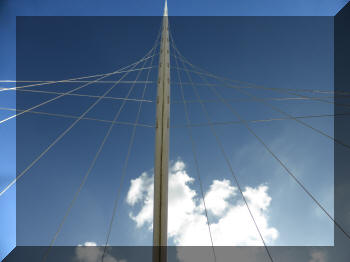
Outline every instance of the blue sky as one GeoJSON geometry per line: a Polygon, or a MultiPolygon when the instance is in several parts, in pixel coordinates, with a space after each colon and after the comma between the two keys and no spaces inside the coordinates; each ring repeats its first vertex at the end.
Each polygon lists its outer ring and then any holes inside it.
{"type": "MultiPolygon", "coordinates": [[[[333,90],[333,18],[242,18],[228,19],[233,25],[225,28],[223,18],[175,18],[170,18],[172,33],[181,52],[195,64],[219,75],[272,87],[333,90]]],[[[110,72],[139,58],[152,46],[160,20],[155,16],[141,28],[131,17],[127,28],[111,18],[98,18],[98,25],[93,26],[96,20],[63,19],[58,23],[53,20],[28,20],[17,24],[22,46],[16,48],[24,52],[16,75],[28,79],[61,79],[87,74],[110,72]],[[130,41],[142,39],[142,44],[129,45],[130,41]],[[128,35],[132,28],[140,33],[128,35]]],[[[240,177],[242,185],[255,187],[267,182],[272,200],[269,212],[269,223],[281,233],[274,244],[281,245],[298,244],[333,245],[333,226],[281,170],[275,162],[241,125],[217,126],[217,131],[225,141],[225,148],[240,177]],[[300,233],[308,232],[300,241],[300,233]],[[323,234],[317,235],[321,227],[323,234]]],[[[23,180],[23,207],[17,215],[23,222],[17,224],[18,242],[42,245],[49,242],[64,209],[85,170],[81,167],[90,161],[107,128],[105,124],[98,125],[85,121],[78,126],[41,162],[31,170],[23,180]],[[88,139],[94,134],[99,140],[88,139]],[[25,191],[34,188],[36,194],[25,191]],[[73,144],[68,155],[65,150],[73,144]],[[40,181],[46,187],[37,187],[40,181]],[[38,222],[41,213],[43,221],[38,222]]],[[[118,177],[109,182],[110,170],[120,174],[131,128],[118,125],[105,149],[62,232],[56,244],[73,245],[92,240],[102,245],[111,206],[101,204],[110,202],[118,177]]],[[[291,121],[252,124],[252,126],[301,178],[328,210],[332,210],[333,148],[331,141],[291,121]],[[305,163],[305,154],[314,156],[305,163]],[[323,178],[314,183],[315,177],[323,178]]],[[[0,79],[15,79],[16,15],[160,15],[163,5],[160,1],[150,4],[140,3],[138,8],[130,4],[108,1],[103,4],[92,1],[83,4],[59,2],[2,1],[0,8],[1,18],[0,33],[5,39],[1,44],[0,79]]],[[[209,2],[192,3],[177,1],[176,5],[169,3],[169,15],[334,15],[347,1],[292,1],[270,1],[262,7],[255,1],[235,2],[225,1],[214,7],[209,2]]],[[[27,133],[17,134],[17,148],[24,150],[17,157],[17,169],[21,170],[72,121],[27,114],[17,122],[27,133]]],[[[204,186],[208,191],[213,179],[232,179],[208,128],[203,127],[192,129],[199,143],[199,158],[204,186]]],[[[124,187],[125,198],[131,178],[137,178],[145,171],[150,173],[153,165],[153,130],[139,127],[132,156],[128,170],[129,177],[124,187]]],[[[124,202],[121,206],[122,215],[113,229],[112,245],[150,245],[151,235],[147,228],[138,229],[128,215],[132,208],[124,202]]],[[[1,143],[6,150],[1,150],[1,186],[6,185],[14,176],[16,147],[15,121],[11,120],[1,126],[1,143]]],[[[186,165],[187,174],[195,179],[194,167],[186,131],[182,128],[173,128],[171,134],[170,160],[175,161],[181,159],[186,165]]],[[[2,227],[1,256],[14,244],[15,187],[0,199],[1,207],[8,211],[6,217],[1,216],[2,227]]],[[[315,102],[289,101],[272,103],[295,115],[332,113],[332,105],[315,102]]],[[[281,116],[249,100],[232,104],[246,119],[281,116]]],[[[75,98],[69,98],[50,106],[42,107],[43,111],[80,114],[92,100],[87,99],[76,102],[75,98]]],[[[228,121],[234,118],[221,103],[208,104],[208,109],[215,120],[228,121]]],[[[20,93],[18,103],[24,108],[45,100],[50,96],[20,93]]],[[[108,112],[121,104],[103,103],[91,113],[91,117],[110,118],[114,115],[108,112]]],[[[329,134],[333,134],[332,118],[304,120],[329,134]]],[[[172,106],[172,125],[182,125],[185,121],[182,103],[172,106]]],[[[206,122],[198,103],[189,105],[191,117],[198,123],[206,122]]],[[[152,124],[154,112],[153,104],[146,104],[140,121],[152,124]]],[[[14,108],[16,103],[14,93],[2,93],[1,106],[14,108]]],[[[134,103],[128,103],[120,120],[134,119],[137,114],[134,103]]],[[[227,97],[238,98],[243,97],[235,91],[221,88],[227,97]]],[[[287,95],[258,91],[256,95],[275,97],[287,95]]],[[[174,87],[172,91],[172,100],[180,100],[180,91],[174,87]]],[[[145,96],[154,100],[154,85],[145,96]]],[[[193,91],[187,86],[186,97],[194,99],[193,91]]],[[[13,113],[1,110],[1,120],[13,113]]],[[[203,87],[202,96],[211,98],[209,91],[203,87]]],[[[54,86],[49,90],[62,91],[62,86],[54,86]]],[[[198,192],[198,184],[194,183],[192,188],[198,192]]],[[[115,96],[124,96],[122,89],[115,96]]],[[[97,92],[93,87],[85,92],[97,92]]],[[[132,96],[139,97],[140,93],[135,91],[132,96]]],[[[46,86],[37,90],[48,90],[46,86]]],[[[130,80],[136,75],[131,73],[130,80]]]]}

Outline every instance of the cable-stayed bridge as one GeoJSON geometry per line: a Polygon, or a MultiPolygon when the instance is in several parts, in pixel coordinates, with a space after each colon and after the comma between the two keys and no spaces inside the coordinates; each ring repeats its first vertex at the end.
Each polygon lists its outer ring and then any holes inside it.
{"type": "MultiPolygon", "coordinates": [[[[221,138],[219,128],[234,125],[240,125],[257,141],[285,172],[289,177],[320,210],[349,238],[349,234],[334,218],[331,212],[324,207],[289,166],[255,130],[253,123],[260,123],[282,121],[292,121],[337,144],[349,149],[349,145],[333,137],[304,120],[339,116],[334,114],[309,114],[295,116],[275,105],[272,101],[308,101],[334,105],[333,96],[349,96],[346,92],[340,93],[315,89],[270,88],[249,83],[243,83],[212,74],[195,65],[184,56],[176,46],[175,38],[169,31],[167,8],[165,10],[161,28],[153,46],[144,56],[132,64],[111,72],[89,76],[84,76],[55,81],[16,81],[17,87],[3,87],[0,92],[16,92],[20,94],[41,95],[53,95],[48,99],[24,109],[4,108],[0,110],[15,112],[0,121],[1,126],[23,115],[31,114],[72,120],[69,126],[65,127],[38,155],[34,156],[9,184],[1,190],[0,197],[4,194],[40,163],[47,153],[51,152],[83,119],[97,124],[102,123],[107,125],[103,138],[99,143],[80,182],[65,211],[51,240],[43,261],[47,259],[50,252],[50,247],[54,246],[57,239],[78,198],[93,170],[116,125],[132,127],[118,185],[113,198],[113,210],[109,223],[101,259],[103,261],[107,247],[110,243],[111,233],[118,211],[130,161],[134,146],[137,128],[142,127],[155,131],[154,200],[153,245],[167,247],[167,219],[168,208],[167,189],[168,179],[169,130],[181,128],[186,130],[193,159],[196,178],[199,184],[200,194],[206,218],[207,231],[212,249],[212,258],[216,261],[215,248],[215,240],[212,236],[211,223],[208,213],[202,181],[200,163],[198,159],[199,150],[193,128],[206,127],[216,144],[232,180],[237,189],[256,231],[270,261],[275,261],[252,210],[251,203],[245,194],[239,176],[231,162],[225,146],[225,141],[221,138]],[[74,99],[83,98],[94,99],[92,103],[78,115],[47,112],[38,109],[67,97],[74,99]],[[276,112],[281,117],[254,119],[247,119],[231,105],[236,101],[250,101],[276,112]],[[121,105],[110,120],[88,116],[102,101],[118,101],[121,105]],[[217,121],[213,119],[207,106],[211,103],[220,103],[232,116],[233,121],[217,121]],[[170,118],[172,105],[181,105],[185,122],[181,125],[171,125],[170,118]],[[150,104],[156,108],[156,116],[152,124],[140,122],[143,106],[150,104]],[[119,119],[128,103],[135,103],[135,121],[129,122],[119,119]],[[190,114],[191,104],[197,104],[205,123],[195,123],[190,114]],[[109,86],[99,95],[79,92],[98,84],[109,86]],[[74,88],[60,91],[40,88],[56,85],[74,85],[74,88]],[[280,95],[268,97],[252,94],[251,90],[275,92],[280,95]],[[113,90],[123,85],[127,87],[124,96],[117,97],[112,94],[113,90]],[[157,97],[147,99],[146,94],[150,86],[157,87],[157,97]],[[177,89],[178,96],[175,100],[170,94],[170,89],[177,89]],[[138,98],[131,96],[137,88],[141,90],[138,98]],[[228,92],[233,92],[238,95],[232,98],[227,96],[228,92]],[[186,92],[191,92],[191,99],[186,98],[186,92]]],[[[154,261],[166,261],[166,248],[154,249],[154,261]]],[[[343,103],[344,109],[350,105],[343,103]]],[[[349,114],[344,112],[341,117],[349,114]]]]}

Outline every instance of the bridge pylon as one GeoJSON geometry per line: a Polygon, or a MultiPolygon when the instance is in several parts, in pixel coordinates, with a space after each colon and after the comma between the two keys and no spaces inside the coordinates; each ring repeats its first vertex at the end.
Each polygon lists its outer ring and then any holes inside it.
{"type": "Polygon", "coordinates": [[[153,223],[153,262],[167,262],[167,239],[168,205],[168,172],[169,150],[169,136],[170,114],[170,56],[169,37],[167,0],[165,3],[162,25],[160,52],[159,65],[158,69],[157,94],[156,117],[155,153],[154,180],[154,200],[153,223]]]}

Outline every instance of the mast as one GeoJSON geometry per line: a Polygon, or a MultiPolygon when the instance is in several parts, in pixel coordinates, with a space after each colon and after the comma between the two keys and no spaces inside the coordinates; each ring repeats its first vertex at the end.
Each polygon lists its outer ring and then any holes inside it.
{"type": "Polygon", "coordinates": [[[160,51],[157,91],[156,120],[155,153],[154,180],[154,200],[153,223],[153,262],[167,262],[167,239],[168,193],[168,170],[169,148],[169,127],[170,121],[169,117],[170,109],[170,59],[168,21],[168,14],[167,1],[165,1],[164,13],[163,18],[160,51]]]}

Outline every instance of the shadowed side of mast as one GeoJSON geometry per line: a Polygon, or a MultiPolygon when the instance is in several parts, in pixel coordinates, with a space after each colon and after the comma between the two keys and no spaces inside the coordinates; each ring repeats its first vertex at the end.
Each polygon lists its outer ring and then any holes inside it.
{"type": "Polygon", "coordinates": [[[154,178],[154,200],[153,223],[153,262],[167,262],[167,232],[168,210],[168,172],[169,150],[169,125],[170,121],[169,117],[170,113],[170,65],[168,19],[168,15],[167,2],[165,2],[164,12],[162,24],[162,29],[160,51],[157,91],[156,118],[155,155],[154,178]]]}

